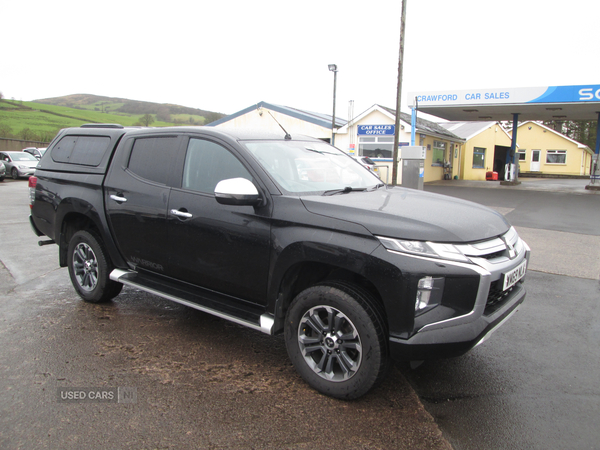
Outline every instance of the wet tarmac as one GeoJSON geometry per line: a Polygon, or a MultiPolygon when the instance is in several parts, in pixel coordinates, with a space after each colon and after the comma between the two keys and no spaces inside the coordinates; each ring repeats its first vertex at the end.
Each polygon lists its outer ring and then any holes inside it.
{"type": "Polygon", "coordinates": [[[414,371],[399,363],[381,386],[356,402],[345,402],[327,398],[311,390],[295,372],[288,359],[281,336],[273,338],[127,287],[110,303],[95,306],[80,301],[71,287],[66,269],[57,267],[57,246],[39,247],[28,225],[27,182],[7,180],[0,184],[2,207],[0,223],[0,448],[97,449],[278,448],[535,449],[558,448],[581,449],[600,448],[600,433],[596,424],[600,409],[600,338],[600,281],[600,193],[579,193],[579,181],[563,183],[560,189],[532,189],[531,184],[515,189],[446,182],[425,185],[427,190],[479,201],[506,215],[533,249],[527,280],[528,297],[519,312],[484,344],[462,358],[426,363],[414,371]],[[101,392],[120,388],[136,395],[120,402],[68,402],[60,398],[60,389],[94,388],[101,392]]]}
{"type": "Polygon", "coordinates": [[[447,449],[451,448],[398,367],[392,369],[384,383],[358,401],[346,402],[324,397],[308,387],[291,366],[281,337],[272,337],[127,287],[113,302],[97,305],[82,303],[71,288],[66,268],[58,268],[56,245],[39,247],[28,223],[27,181],[0,183],[2,207],[0,218],[0,390],[0,449],[271,449],[275,448],[316,449],[385,449],[398,448],[447,449]],[[108,401],[71,401],[60,397],[67,388],[70,392],[105,393],[108,401]],[[119,389],[132,395],[122,398],[108,396],[119,389]]]}

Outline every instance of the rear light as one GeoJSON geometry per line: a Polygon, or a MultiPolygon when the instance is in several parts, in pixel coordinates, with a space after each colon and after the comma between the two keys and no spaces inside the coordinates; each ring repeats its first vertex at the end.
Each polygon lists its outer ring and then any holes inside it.
{"type": "Polygon", "coordinates": [[[32,208],[35,200],[35,192],[37,184],[37,177],[33,176],[31,176],[30,175],[28,184],[29,190],[30,204],[30,208],[32,208]]]}

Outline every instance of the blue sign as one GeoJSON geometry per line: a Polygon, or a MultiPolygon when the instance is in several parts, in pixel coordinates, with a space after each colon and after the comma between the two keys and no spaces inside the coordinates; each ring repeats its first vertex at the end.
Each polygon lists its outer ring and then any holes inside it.
{"type": "Polygon", "coordinates": [[[395,135],[395,125],[358,125],[358,135],[395,135]]]}
{"type": "Polygon", "coordinates": [[[581,85],[577,86],[561,86],[549,87],[543,95],[529,102],[530,103],[558,103],[571,102],[600,101],[600,85],[581,85]]]}
{"type": "Polygon", "coordinates": [[[600,102],[600,85],[576,85],[574,86],[549,86],[529,88],[483,89],[479,89],[422,93],[409,93],[408,102],[410,107],[421,106],[442,106],[500,104],[522,104],[600,102]]]}

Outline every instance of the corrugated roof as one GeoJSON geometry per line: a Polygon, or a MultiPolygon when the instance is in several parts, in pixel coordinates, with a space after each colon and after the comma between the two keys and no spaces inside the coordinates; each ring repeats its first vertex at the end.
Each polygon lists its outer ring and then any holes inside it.
{"type": "Polygon", "coordinates": [[[477,135],[497,123],[493,121],[482,121],[480,122],[445,122],[439,123],[440,126],[460,137],[467,140],[477,135]]]}
{"type": "MultiPolygon", "coordinates": [[[[427,133],[437,135],[441,137],[448,137],[448,138],[461,140],[463,138],[457,135],[443,127],[439,124],[425,119],[420,118],[417,116],[416,126],[417,130],[427,133]]],[[[406,113],[401,112],[400,115],[401,120],[411,125],[411,115],[406,113]]],[[[395,116],[397,110],[378,105],[381,108],[387,111],[391,114],[395,116]]]]}
{"type": "MultiPolygon", "coordinates": [[[[312,112],[280,105],[276,105],[261,101],[261,102],[239,111],[207,125],[208,126],[213,126],[220,125],[261,107],[262,107],[311,123],[327,128],[331,128],[332,120],[332,116],[330,115],[312,112]]],[[[344,126],[347,122],[346,120],[336,117],[335,122],[337,128],[344,126]]]]}

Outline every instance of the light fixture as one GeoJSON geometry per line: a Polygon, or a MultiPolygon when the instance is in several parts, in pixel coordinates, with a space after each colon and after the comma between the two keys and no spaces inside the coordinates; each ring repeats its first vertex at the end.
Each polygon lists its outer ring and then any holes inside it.
{"type": "Polygon", "coordinates": [[[478,110],[476,109],[465,109],[462,111],[469,113],[474,112],[478,112],[478,110]]]}

